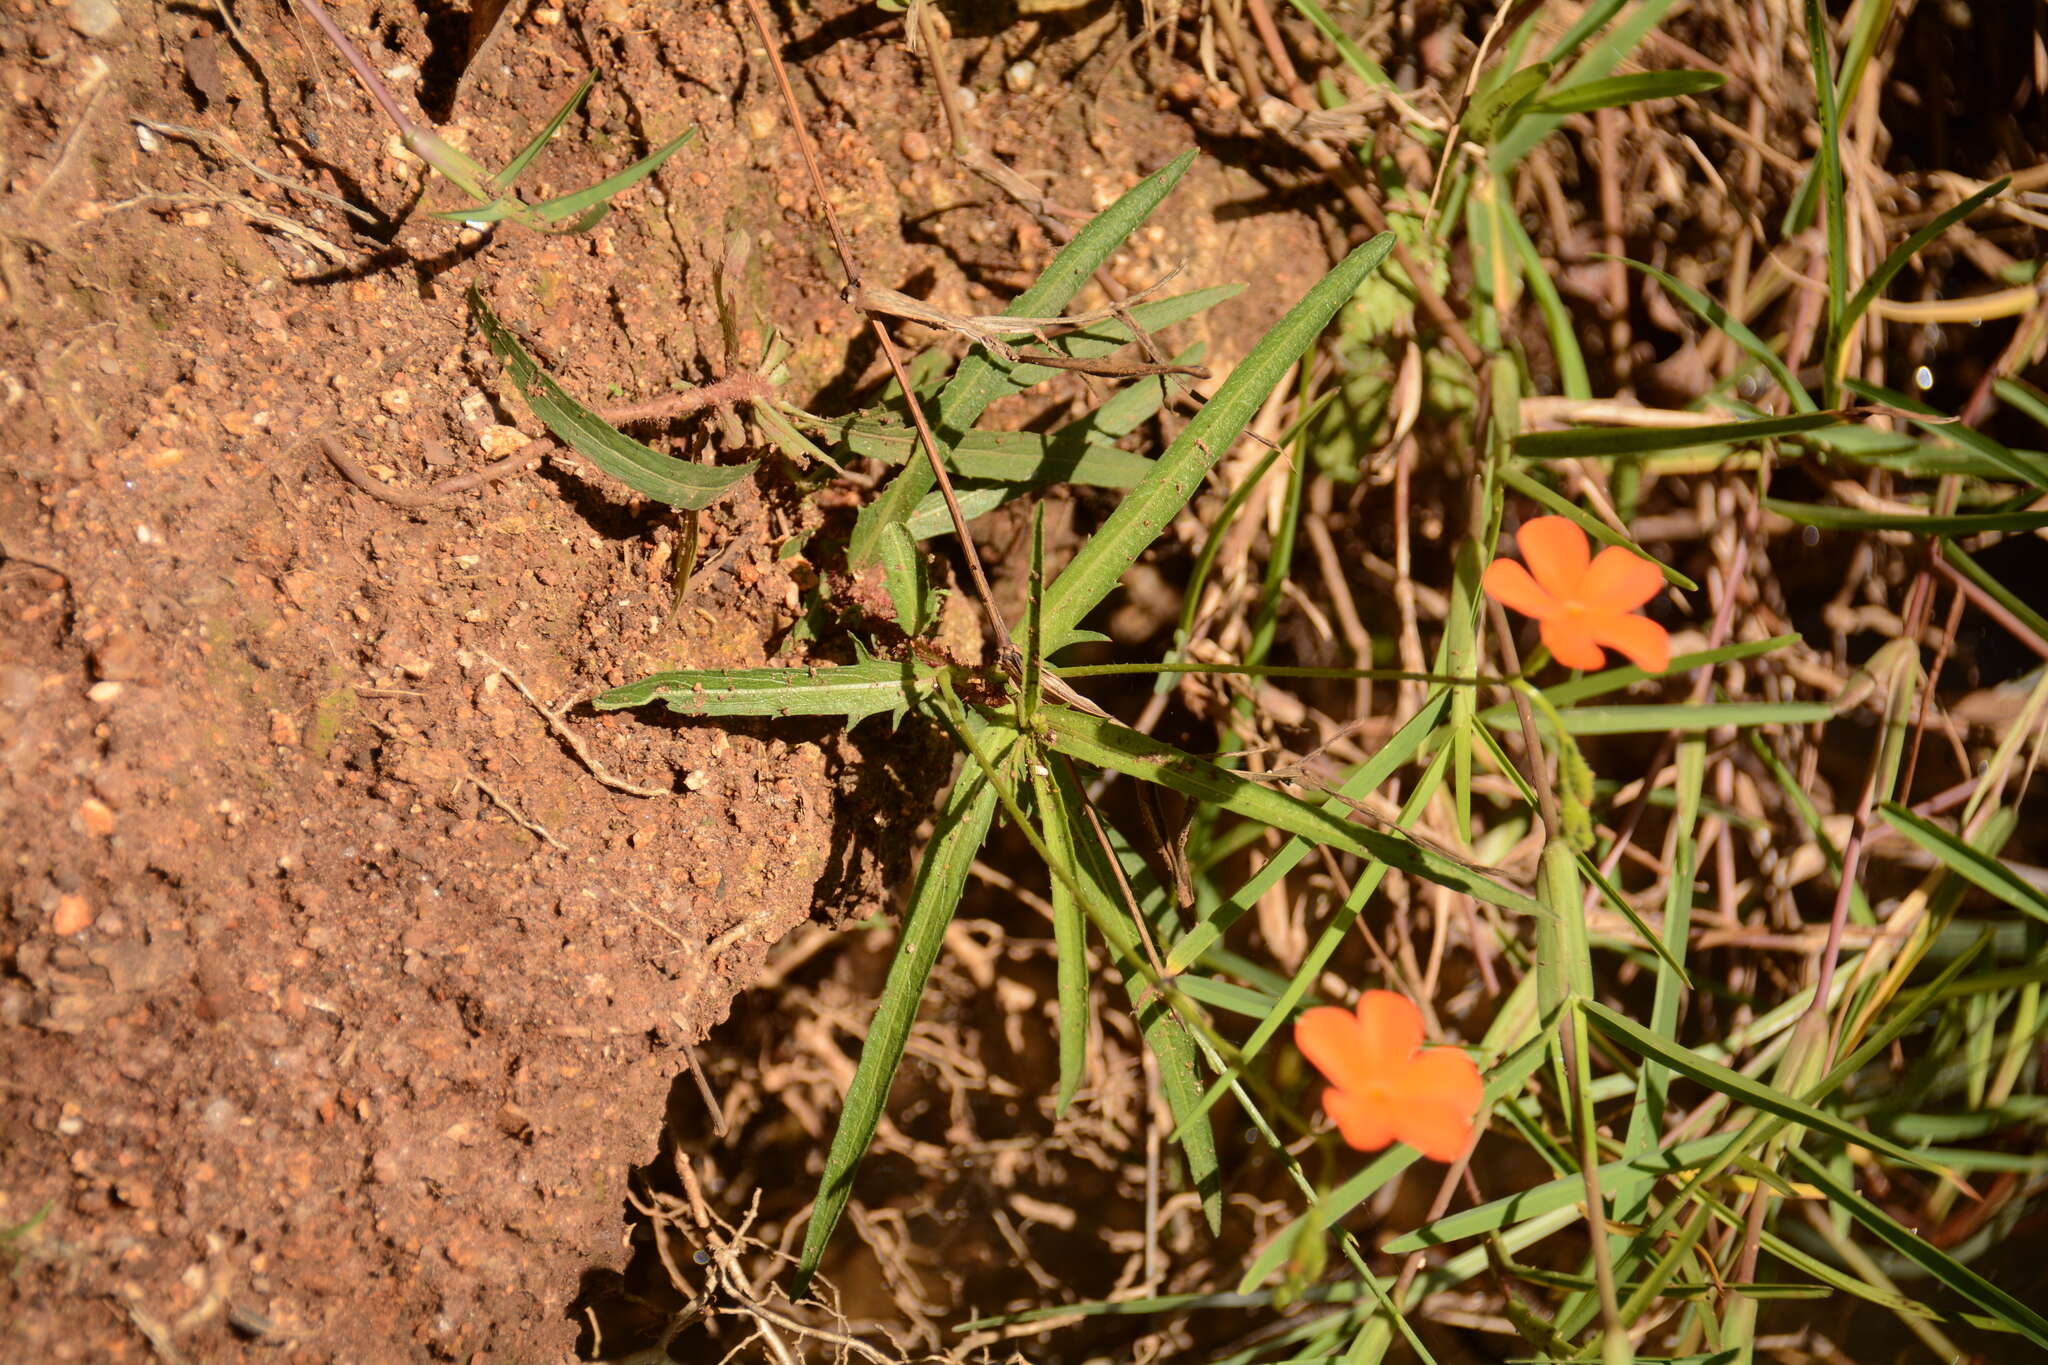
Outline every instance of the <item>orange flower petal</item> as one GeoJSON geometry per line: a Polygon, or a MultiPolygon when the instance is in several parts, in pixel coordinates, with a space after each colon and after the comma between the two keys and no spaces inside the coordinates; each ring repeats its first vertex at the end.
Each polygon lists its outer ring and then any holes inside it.
{"type": "Polygon", "coordinates": [[[1581,585],[1579,601],[1590,610],[1623,613],[1634,611],[1654,597],[1664,584],[1662,573],[1650,562],[1619,546],[1609,546],[1594,558],[1581,585]]]}
{"type": "Polygon", "coordinates": [[[1470,1149],[1478,1136],[1471,1113],[1437,1101],[1415,1101],[1393,1107],[1394,1131],[1397,1138],[1433,1160],[1447,1162],[1456,1160],[1470,1149]]]}
{"type": "MultiPolygon", "coordinates": [[[[1559,663],[1574,669],[1600,669],[1606,665],[1606,657],[1596,642],[1587,617],[1581,613],[1570,614],[1541,624],[1540,633],[1541,640],[1559,663]]],[[[1604,623],[1624,617],[1603,618],[1604,623]]]]}
{"type": "Polygon", "coordinates": [[[1437,1103],[1442,1103],[1470,1118],[1476,1114],[1484,1098],[1484,1084],[1476,1063],[1468,1054],[1456,1048],[1438,1047],[1423,1050],[1401,1073],[1400,1085],[1405,1093],[1437,1103]]]}
{"type": "Polygon", "coordinates": [[[1324,1091],[1323,1106],[1347,1144],[1358,1150],[1368,1152],[1377,1151],[1391,1144],[1398,1137],[1394,1116],[1382,1098],[1373,1098],[1334,1087],[1324,1091]]]}
{"type": "Polygon", "coordinates": [[[1482,577],[1482,587],[1487,594],[1506,607],[1538,621],[1546,621],[1562,615],[1566,609],[1563,604],[1542,588],[1522,565],[1513,560],[1499,559],[1488,565],[1482,577]]]}
{"type": "MultiPolygon", "coordinates": [[[[1622,654],[1648,673],[1661,673],[1670,666],[1671,642],[1668,631],[1662,626],[1644,617],[1634,615],[1584,616],[1583,625],[1589,638],[1622,654]]],[[[1562,659],[1562,652],[1553,649],[1553,653],[1562,659]]]]}
{"type": "Polygon", "coordinates": [[[1333,1086],[1350,1091],[1363,1091],[1379,1079],[1382,1069],[1368,1062],[1368,1045],[1360,1021],[1352,1012],[1332,1006],[1321,1006],[1304,1011],[1295,1022],[1294,1036],[1297,1049],[1333,1086]]]}
{"type": "Polygon", "coordinates": [[[1590,551],[1587,534],[1569,519],[1561,516],[1537,517],[1523,525],[1516,535],[1517,543],[1535,581],[1553,596],[1568,602],[1579,600],[1580,582],[1588,570],[1590,551]]]}
{"type": "MultiPolygon", "coordinates": [[[[1371,1085],[1384,1089],[1391,1087],[1400,1073],[1411,1064],[1423,1041],[1424,1024],[1420,1009],[1404,995],[1384,990],[1369,990],[1362,993],[1355,1008],[1363,1042],[1359,1055],[1361,1067],[1371,1078],[1371,1085]]],[[[1347,1089],[1366,1090],[1366,1084],[1348,1084],[1347,1089]]]]}

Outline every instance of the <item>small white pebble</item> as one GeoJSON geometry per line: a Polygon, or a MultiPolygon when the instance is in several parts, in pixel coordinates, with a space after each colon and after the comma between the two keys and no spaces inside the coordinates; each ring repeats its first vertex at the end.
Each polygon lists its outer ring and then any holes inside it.
{"type": "Polygon", "coordinates": [[[1031,89],[1037,74],[1036,63],[1026,58],[1014,63],[1006,69],[1004,76],[1006,86],[1014,93],[1023,93],[1031,89]]]}
{"type": "Polygon", "coordinates": [[[136,124],[135,129],[138,146],[143,152],[153,154],[160,150],[162,146],[162,142],[155,132],[146,125],[136,124]]]}

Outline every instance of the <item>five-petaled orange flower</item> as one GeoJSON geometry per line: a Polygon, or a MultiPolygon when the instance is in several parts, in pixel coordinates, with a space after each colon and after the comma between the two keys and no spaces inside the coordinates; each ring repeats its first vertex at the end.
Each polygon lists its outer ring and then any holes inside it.
{"type": "Polygon", "coordinates": [[[1432,1160],[1449,1162],[1463,1155],[1477,1138],[1475,1119],[1483,1098],[1483,1086],[1476,1063],[1463,1052],[1453,1048],[1422,1049],[1424,1022],[1419,1008],[1406,997],[1388,990],[1363,991],[1354,1012],[1326,1005],[1305,1011],[1295,1024],[1295,1045],[1331,1084],[1323,1095],[1323,1107],[1349,1145],[1361,1151],[1376,1151],[1397,1140],[1410,1145],[1432,1160]]]}
{"type": "Polygon", "coordinates": [[[1507,559],[1498,559],[1486,568],[1481,585],[1494,600],[1539,622],[1541,640],[1559,662],[1575,669],[1600,669],[1607,663],[1601,646],[1614,649],[1648,672],[1663,672],[1669,665],[1672,644],[1664,626],[1632,613],[1649,601],[1662,586],[1663,577],[1655,565],[1619,546],[1609,546],[1592,558],[1587,533],[1565,516],[1543,516],[1523,524],[1516,538],[1528,568],[1507,559]]]}

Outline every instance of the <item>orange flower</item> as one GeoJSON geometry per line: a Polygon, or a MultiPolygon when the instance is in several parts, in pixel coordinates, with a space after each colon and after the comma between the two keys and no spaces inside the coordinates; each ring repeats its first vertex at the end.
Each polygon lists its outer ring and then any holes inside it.
{"type": "Polygon", "coordinates": [[[1502,558],[1487,566],[1481,582],[1486,593],[1500,603],[1539,622],[1541,640],[1559,662],[1575,669],[1600,669],[1607,663],[1601,646],[1614,649],[1648,672],[1664,672],[1671,658],[1670,635],[1661,625],[1632,613],[1655,595],[1664,582],[1658,567],[1620,546],[1609,546],[1592,558],[1587,535],[1577,524],[1562,516],[1543,516],[1524,523],[1516,537],[1528,568],[1502,558]]]}
{"type": "Polygon", "coordinates": [[[1306,1010],[1295,1024],[1295,1045],[1331,1084],[1323,1095],[1323,1107],[1349,1145],[1361,1151],[1377,1151],[1395,1141],[1405,1142],[1430,1159],[1449,1162],[1464,1154],[1477,1138],[1475,1121],[1484,1093],[1477,1065],[1465,1053],[1451,1048],[1422,1049],[1424,1023],[1419,1008],[1402,994],[1381,990],[1362,992],[1354,1012],[1327,1006],[1306,1010]]]}

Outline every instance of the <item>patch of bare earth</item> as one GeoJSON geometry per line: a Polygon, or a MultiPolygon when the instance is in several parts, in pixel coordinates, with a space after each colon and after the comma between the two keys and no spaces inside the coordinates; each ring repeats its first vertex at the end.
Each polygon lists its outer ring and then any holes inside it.
{"type": "MultiPolygon", "coordinates": [[[[669,600],[680,522],[567,456],[424,508],[397,507],[342,480],[322,439],[399,489],[469,472],[540,432],[468,329],[462,291],[475,283],[563,381],[595,402],[644,400],[725,372],[712,272],[732,231],[749,234],[747,345],[773,325],[796,342],[801,391],[850,394],[874,382],[761,59],[723,6],[536,8],[460,76],[451,135],[503,159],[593,61],[604,69],[588,106],[533,172],[541,193],[588,183],[692,122],[701,138],[586,237],[467,233],[419,212],[454,202],[406,156],[311,28],[274,2],[236,4],[237,38],[213,9],[77,0],[1,22],[0,207],[0,459],[0,1223],[13,1273],[0,1279],[0,1353],[16,1360],[562,1358],[586,1326],[569,1316],[586,1268],[622,1264],[622,1192],[694,1096],[682,1044],[697,1042],[744,1124],[706,1149],[781,1142],[786,1217],[816,1175],[835,1077],[869,1003],[842,987],[839,1034],[751,1025],[727,1047],[715,1029],[787,935],[886,908],[948,760],[918,728],[691,724],[592,713],[581,699],[658,667],[802,662],[801,598],[855,500],[843,490],[807,495],[777,460],[703,518],[700,570],[678,611],[669,600]],[[777,1104],[775,1068],[801,1070],[815,1095],[777,1104]]],[[[871,277],[981,312],[1027,282],[1054,247],[1031,219],[940,155],[936,107],[895,26],[842,3],[793,45],[833,183],[871,277]]],[[[1063,201],[1093,211],[1190,140],[1179,115],[1122,83],[1084,97],[1066,72],[1121,38],[1084,14],[1071,25],[1018,25],[982,48],[980,128],[1063,201]],[[1040,75],[1013,89],[1003,75],[1027,48],[1040,75]]],[[[1229,363],[1323,268],[1313,225],[1259,206],[1270,185],[1208,160],[1114,269],[1133,288],[1185,260],[1191,285],[1257,274],[1260,286],[1207,323],[1212,362],[1229,363]]],[[[402,89],[445,100],[466,53],[460,22],[386,4],[341,6],[340,20],[402,89]]],[[[750,459],[695,419],[644,435],[692,457],[750,459]]]]}

